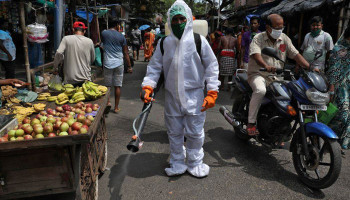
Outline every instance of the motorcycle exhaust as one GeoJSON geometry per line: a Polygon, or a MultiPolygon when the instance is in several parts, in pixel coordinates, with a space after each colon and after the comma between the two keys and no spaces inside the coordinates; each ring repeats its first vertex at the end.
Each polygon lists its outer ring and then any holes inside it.
{"type": "Polygon", "coordinates": [[[235,118],[232,112],[229,111],[225,106],[221,106],[219,110],[222,115],[223,115],[227,122],[229,122],[232,126],[237,127],[240,125],[240,122],[236,120],[235,119],[235,118]]]}

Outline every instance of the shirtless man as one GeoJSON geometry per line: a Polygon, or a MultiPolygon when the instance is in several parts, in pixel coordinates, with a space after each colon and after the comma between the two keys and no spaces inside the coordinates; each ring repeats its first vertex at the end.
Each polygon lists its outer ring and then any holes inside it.
{"type": "MultiPolygon", "coordinates": [[[[236,63],[236,55],[239,54],[239,50],[237,40],[233,35],[233,30],[232,28],[228,28],[225,36],[220,37],[219,45],[218,47],[221,51],[219,55],[220,66],[219,69],[219,79],[221,82],[220,90],[224,89],[224,85],[225,77],[228,76],[228,81],[231,81],[237,64],[240,66],[240,63],[236,63]]],[[[240,62],[240,59],[238,59],[238,62],[240,62]]]]}

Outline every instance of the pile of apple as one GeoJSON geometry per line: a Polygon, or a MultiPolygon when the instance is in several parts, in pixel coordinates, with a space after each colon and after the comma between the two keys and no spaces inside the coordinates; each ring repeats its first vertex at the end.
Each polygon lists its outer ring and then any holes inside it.
{"type": "Polygon", "coordinates": [[[94,120],[94,116],[90,115],[85,116],[86,113],[90,113],[99,109],[99,105],[95,104],[93,105],[89,103],[85,104],[82,102],[80,102],[73,107],[67,105],[59,106],[54,109],[49,108],[45,111],[42,111],[38,114],[32,119],[26,118],[16,127],[0,138],[0,142],[12,141],[25,140],[29,140],[35,138],[40,138],[62,136],[82,134],[86,134],[88,131],[90,126],[94,120]]]}

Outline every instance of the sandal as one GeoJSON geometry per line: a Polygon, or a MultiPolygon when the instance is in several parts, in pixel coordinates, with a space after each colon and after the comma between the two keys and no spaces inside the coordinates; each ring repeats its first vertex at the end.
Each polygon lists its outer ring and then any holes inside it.
{"type": "Polygon", "coordinates": [[[248,125],[247,128],[247,134],[250,136],[254,136],[259,135],[259,131],[257,129],[255,125],[248,125]]]}

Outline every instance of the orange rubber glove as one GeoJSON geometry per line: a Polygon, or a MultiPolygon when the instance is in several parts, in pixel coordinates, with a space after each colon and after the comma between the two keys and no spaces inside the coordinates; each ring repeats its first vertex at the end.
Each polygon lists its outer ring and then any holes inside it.
{"type": "Polygon", "coordinates": [[[206,110],[215,106],[215,102],[217,98],[218,94],[218,92],[217,91],[213,91],[209,90],[207,93],[207,96],[205,97],[203,105],[202,104],[203,110],[202,108],[201,112],[207,111],[206,110]]]}
{"type": "Polygon", "coordinates": [[[141,95],[141,100],[145,103],[151,103],[149,102],[154,101],[151,96],[153,92],[153,88],[150,86],[145,86],[142,88],[143,92],[141,92],[140,97],[141,95]]]}

